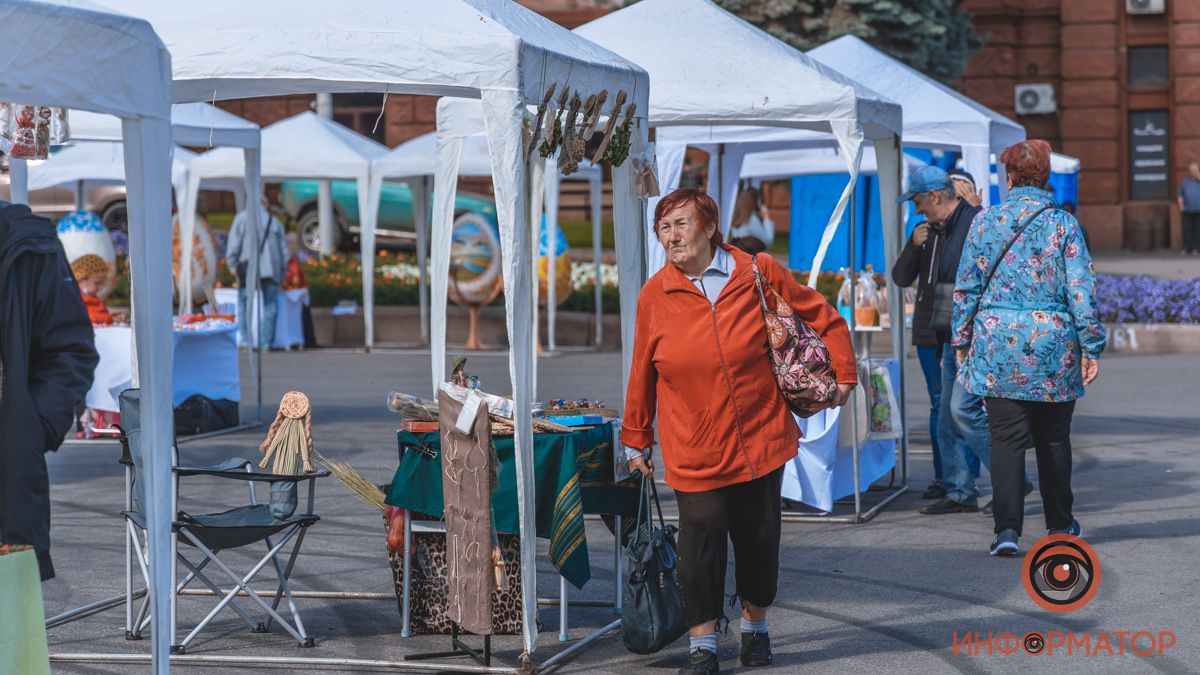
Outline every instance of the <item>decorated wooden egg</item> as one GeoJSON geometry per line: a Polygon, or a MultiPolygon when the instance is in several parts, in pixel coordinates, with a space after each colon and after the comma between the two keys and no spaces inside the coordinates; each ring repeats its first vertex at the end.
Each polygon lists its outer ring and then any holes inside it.
{"type": "MultiPolygon", "coordinates": [[[[207,223],[203,217],[196,215],[191,257],[191,276],[192,296],[195,301],[206,297],[206,289],[214,288],[218,271],[218,257],[216,247],[207,223]]],[[[181,293],[182,289],[181,261],[183,254],[178,215],[173,218],[172,253],[173,271],[176,287],[181,293]]]]}
{"type": "Polygon", "coordinates": [[[99,297],[107,298],[115,287],[118,271],[115,249],[109,232],[98,215],[90,211],[77,210],[68,213],[60,219],[57,225],[57,234],[64,247],[68,263],[72,263],[86,255],[97,255],[107,263],[110,271],[108,279],[100,291],[99,297]]]}

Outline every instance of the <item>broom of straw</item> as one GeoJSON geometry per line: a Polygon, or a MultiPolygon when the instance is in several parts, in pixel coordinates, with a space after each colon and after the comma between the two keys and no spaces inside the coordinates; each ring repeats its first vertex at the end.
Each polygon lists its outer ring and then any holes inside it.
{"type": "Polygon", "coordinates": [[[384,492],[351,467],[348,463],[326,458],[319,453],[314,452],[316,459],[330,471],[332,475],[354,493],[359,499],[382,512],[385,508],[385,496],[384,492]]]}

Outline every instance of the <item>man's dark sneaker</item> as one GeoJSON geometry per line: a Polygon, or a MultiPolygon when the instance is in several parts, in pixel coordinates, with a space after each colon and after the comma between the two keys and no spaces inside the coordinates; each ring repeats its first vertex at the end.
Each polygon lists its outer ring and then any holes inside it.
{"type": "Polygon", "coordinates": [[[996,535],[989,549],[989,554],[993,556],[1011,556],[1016,554],[1019,550],[1018,542],[1019,536],[1015,530],[1011,529],[1005,529],[996,535]]]}
{"type": "Polygon", "coordinates": [[[1055,529],[1053,528],[1048,530],[1048,535],[1061,534],[1066,534],[1078,537],[1082,537],[1082,530],[1080,525],[1076,519],[1072,518],[1071,522],[1067,528],[1059,529],[1055,529]]]}
{"type": "Polygon", "coordinates": [[[927,487],[922,496],[922,498],[928,500],[945,498],[947,494],[942,479],[933,479],[927,487]]]}
{"type": "Polygon", "coordinates": [[[741,645],[740,660],[743,665],[748,667],[765,666],[770,665],[773,659],[770,647],[769,633],[764,632],[741,632],[741,645]]]}
{"type": "MultiPolygon", "coordinates": [[[[993,512],[993,500],[991,500],[982,508],[982,514],[990,516],[993,512]]],[[[1024,495],[1028,496],[1034,491],[1034,486],[1032,482],[1027,480],[1024,486],[1024,495]]]]}
{"type": "Polygon", "coordinates": [[[703,674],[710,675],[719,673],[719,663],[716,654],[704,649],[697,649],[690,652],[688,664],[678,670],[679,675],[686,675],[703,674]]]}
{"type": "Polygon", "coordinates": [[[972,513],[978,510],[977,504],[973,503],[965,503],[956,501],[948,497],[944,497],[936,503],[919,508],[919,513],[929,515],[937,515],[955,513],[972,513]]]}

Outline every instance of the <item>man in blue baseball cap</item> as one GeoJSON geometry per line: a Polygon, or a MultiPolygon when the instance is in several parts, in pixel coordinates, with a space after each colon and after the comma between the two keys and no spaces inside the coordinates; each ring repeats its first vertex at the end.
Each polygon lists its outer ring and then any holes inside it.
{"type": "Polygon", "coordinates": [[[978,511],[976,481],[981,465],[990,467],[990,434],[982,399],[955,385],[957,366],[953,351],[949,346],[949,320],[952,309],[953,290],[963,246],[974,218],[980,211],[973,181],[969,174],[956,171],[952,176],[938,166],[928,165],[917,169],[909,178],[909,189],[897,199],[901,202],[913,200],[916,211],[926,219],[915,227],[911,238],[892,270],[893,280],[902,287],[917,283],[917,295],[912,326],[913,336],[931,400],[930,424],[936,477],[925,492],[925,498],[940,500],[919,510],[925,514],[942,514],[978,511]]]}

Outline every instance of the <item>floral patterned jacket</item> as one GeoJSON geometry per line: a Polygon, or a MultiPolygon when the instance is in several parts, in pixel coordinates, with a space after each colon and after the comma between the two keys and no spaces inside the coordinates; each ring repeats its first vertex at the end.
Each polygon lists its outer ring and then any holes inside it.
{"type": "Polygon", "coordinates": [[[1106,346],[1106,335],[1098,315],[1095,293],[1096,280],[1092,261],[1076,218],[1059,209],[1048,191],[1032,187],[1014,187],[1004,203],[984,210],[975,217],[965,243],[956,282],[951,342],[956,348],[970,347],[957,379],[961,385],[976,395],[1031,401],[1064,402],[1081,398],[1084,392],[1080,362],[1082,357],[1097,358],[1106,346]],[[1005,255],[986,290],[982,289],[988,270],[1022,222],[1047,205],[1054,207],[1037,216],[1005,255]]]}

